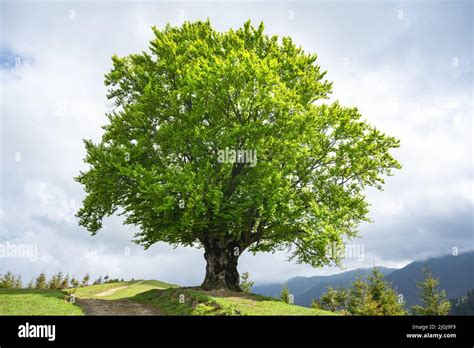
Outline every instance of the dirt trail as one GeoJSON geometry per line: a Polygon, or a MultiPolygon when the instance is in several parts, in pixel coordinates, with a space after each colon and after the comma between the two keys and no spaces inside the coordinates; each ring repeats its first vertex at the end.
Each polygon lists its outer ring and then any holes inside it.
{"type": "MultiPolygon", "coordinates": [[[[127,299],[110,300],[91,298],[77,298],[75,301],[84,311],[86,315],[94,316],[95,315],[123,315],[125,316],[142,315],[146,316],[163,315],[156,307],[145,304],[137,303],[127,299]]],[[[118,287],[104,291],[95,295],[95,297],[102,297],[111,295],[120,290],[125,289],[133,285],[137,285],[146,281],[141,281],[130,285],[118,287]]]]}
{"type": "Polygon", "coordinates": [[[141,315],[145,316],[162,315],[162,314],[156,307],[149,305],[134,302],[126,299],[116,300],[90,299],[76,299],[76,304],[80,306],[84,310],[85,314],[93,316],[96,315],[122,315],[126,316],[141,315]]]}
{"type": "Polygon", "coordinates": [[[99,297],[108,296],[113,294],[118,291],[129,287],[133,285],[137,285],[142,283],[145,282],[144,280],[142,281],[140,281],[131,285],[129,285],[113,288],[96,294],[95,296],[99,297]]]}

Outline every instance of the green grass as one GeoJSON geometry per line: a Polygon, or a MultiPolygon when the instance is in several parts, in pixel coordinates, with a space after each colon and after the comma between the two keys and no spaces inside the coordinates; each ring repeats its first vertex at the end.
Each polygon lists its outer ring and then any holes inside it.
{"type": "Polygon", "coordinates": [[[141,293],[151,290],[156,289],[160,289],[175,288],[179,286],[170,284],[155,280],[149,280],[134,284],[126,288],[118,290],[114,293],[107,296],[97,297],[100,298],[112,300],[118,299],[129,298],[141,293]]]}
{"type": "Polygon", "coordinates": [[[71,289],[68,291],[74,292],[77,297],[82,298],[97,298],[109,300],[114,300],[132,297],[142,292],[145,292],[154,289],[164,289],[172,287],[177,287],[177,285],[167,283],[156,280],[148,280],[144,281],[136,280],[138,281],[119,282],[95,285],[75,289],[75,291],[71,289]],[[115,289],[117,288],[122,288],[109,295],[103,295],[99,296],[99,294],[109,290],[115,289]]]}
{"type": "Polygon", "coordinates": [[[224,294],[219,294],[192,289],[180,288],[172,288],[160,291],[153,290],[137,294],[131,300],[143,303],[151,304],[161,309],[165,315],[203,315],[207,316],[232,315],[302,315],[306,316],[323,315],[335,315],[334,313],[327,311],[291,305],[279,300],[269,297],[251,294],[245,294],[228,292],[224,294]]]}
{"type": "Polygon", "coordinates": [[[127,281],[125,282],[117,282],[92,285],[84,287],[80,287],[75,289],[69,289],[68,292],[74,293],[77,297],[86,298],[90,298],[95,297],[96,294],[119,287],[128,286],[133,285],[139,281],[127,281]]]}
{"type": "Polygon", "coordinates": [[[83,311],[77,306],[66,301],[67,294],[61,291],[57,290],[15,289],[0,289],[0,315],[83,315],[83,311]]]}

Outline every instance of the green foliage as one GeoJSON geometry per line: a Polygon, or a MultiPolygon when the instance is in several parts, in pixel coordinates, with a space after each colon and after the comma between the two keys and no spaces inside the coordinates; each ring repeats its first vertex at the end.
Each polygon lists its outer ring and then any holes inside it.
{"type": "Polygon", "coordinates": [[[331,312],[288,304],[282,301],[269,297],[245,293],[232,293],[218,294],[182,288],[174,288],[176,289],[154,290],[140,293],[130,299],[137,302],[149,304],[157,307],[166,315],[203,315],[207,316],[260,315],[334,315],[331,312]]]}
{"type": "Polygon", "coordinates": [[[250,293],[252,286],[253,288],[254,282],[250,281],[249,277],[250,277],[249,273],[248,272],[244,272],[241,276],[241,281],[240,286],[243,292],[250,293]]]}
{"type": "Polygon", "coordinates": [[[77,279],[73,277],[70,282],[72,287],[74,288],[78,288],[80,285],[79,279],[78,281],[77,279]]]}
{"type": "Polygon", "coordinates": [[[63,315],[83,315],[83,311],[76,305],[65,300],[66,297],[64,293],[58,290],[53,290],[43,288],[39,289],[0,289],[0,315],[12,315],[27,316],[52,315],[56,316],[63,315]]]}
{"type": "Polygon", "coordinates": [[[221,33],[214,30],[209,22],[185,22],[181,27],[155,28],[149,51],[122,57],[113,56],[113,68],[105,77],[109,97],[117,107],[109,115],[101,142],[84,141],[87,154],[85,161],[91,167],[76,178],[84,187],[87,194],[78,213],[79,223],[95,235],[102,226],[103,218],[120,210],[125,223],[139,227],[135,241],[147,247],[157,242],[199,247],[209,237],[236,242],[241,252],[245,249],[255,252],[287,248],[296,262],[317,266],[340,261],[339,256],[325,252],[328,246],[342,245],[344,239],[356,236],[359,223],[368,220],[368,204],[363,190],[367,187],[381,188],[384,176],[401,167],[388,151],[399,146],[398,140],[381,132],[364,120],[356,108],[343,107],[339,103],[323,104],[331,92],[332,85],[316,62],[317,56],[306,52],[288,37],[280,38],[264,34],[264,25],[254,27],[247,21],[242,28],[221,33]],[[259,163],[220,163],[217,152],[226,148],[256,151],[259,163]]]}
{"type": "Polygon", "coordinates": [[[347,311],[353,315],[405,315],[404,302],[399,300],[399,297],[391,285],[383,280],[383,275],[378,269],[374,267],[372,274],[368,277],[367,282],[358,277],[351,285],[349,292],[347,306],[347,311]]]}
{"type": "Polygon", "coordinates": [[[289,289],[287,285],[288,284],[285,284],[281,291],[280,295],[280,299],[286,303],[290,304],[290,294],[289,289]]]}
{"type": "Polygon", "coordinates": [[[46,276],[44,272],[42,272],[35,280],[35,288],[38,289],[46,289],[48,286],[48,284],[46,276]]]}
{"type": "Polygon", "coordinates": [[[467,295],[463,297],[459,298],[451,299],[450,301],[451,305],[451,309],[450,314],[455,315],[474,315],[474,289],[472,289],[467,291],[467,295]]]}
{"type": "Polygon", "coordinates": [[[22,282],[21,275],[14,276],[16,275],[11,272],[12,271],[7,271],[5,274],[0,276],[0,288],[22,288],[22,282]]]}
{"type": "Polygon", "coordinates": [[[48,288],[51,289],[60,289],[62,288],[63,276],[62,272],[58,272],[52,276],[48,284],[48,288]]]}
{"type": "Polygon", "coordinates": [[[88,286],[88,285],[90,278],[89,274],[87,273],[83,278],[81,284],[81,286],[88,286]]]}
{"type": "Polygon", "coordinates": [[[326,291],[320,298],[320,303],[326,308],[333,312],[335,312],[337,307],[336,292],[331,286],[329,286],[326,291]]]}
{"type": "Polygon", "coordinates": [[[398,294],[396,292],[391,286],[391,285],[383,280],[384,275],[380,271],[380,270],[374,267],[372,274],[368,277],[369,285],[369,291],[371,295],[373,301],[377,302],[377,311],[382,315],[405,315],[406,311],[404,308],[404,302],[399,300],[398,294]]]}
{"type": "Polygon", "coordinates": [[[415,315],[447,315],[451,308],[451,304],[446,298],[446,293],[444,290],[440,291],[437,289],[439,284],[439,279],[434,277],[426,265],[423,271],[424,275],[424,280],[418,283],[418,287],[420,288],[421,292],[420,299],[423,305],[416,305],[412,307],[412,310],[415,315]]]}

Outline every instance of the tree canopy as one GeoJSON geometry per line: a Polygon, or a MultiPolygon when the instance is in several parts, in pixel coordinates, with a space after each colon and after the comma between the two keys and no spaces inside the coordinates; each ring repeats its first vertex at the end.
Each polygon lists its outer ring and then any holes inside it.
{"type": "MultiPolygon", "coordinates": [[[[208,265],[211,254],[222,263],[236,267],[238,257],[245,249],[254,252],[288,249],[292,259],[315,267],[339,261],[339,256],[326,252],[329,245],[343,245],[345,238],[356,237],[359,224],[368,220],[368,205],[364,192],[366,187],[381,188],[387,175],[401,166],[388,151],[399,146],[399,140],[380,131],[363,119],[357,108],[341,106],[338,102],[322,103],[330,96],[332,85],[316,62],[316,54],[306,52],[288,37],[267,36],[262,23],[256,28],[248,21],[240,29],[221,32],[214,30],[209,21],[185,22],[181,27],[153,28],[154,36],[148,51],[112,58],[113,68],[105,77],[109,97],[117,108],[107,115],[109,120],[100,143],[85,140],[89,169],[76,178],[84,187],[87,194],[78,213],[79,223],[94,234],[102,227],[103,218],[117,212],[125,217],[124,223],[139,227],[134,240],[146,248],[157,242],[165,242],[175,246],[204,246],[208,265]],[[221,258],[231,252],[235,260],[221,258]]],[[[239,278],[233,273],[231,282],[238,284],[239,278]]],[[[219,267],[206,270],[216,273],[219,267]]]]}

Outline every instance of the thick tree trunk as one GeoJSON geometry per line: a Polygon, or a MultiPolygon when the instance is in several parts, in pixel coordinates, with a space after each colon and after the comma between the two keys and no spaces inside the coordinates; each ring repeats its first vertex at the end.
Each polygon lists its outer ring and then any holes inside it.
{"type": "Polygon", "coordinates": [[[213,240],[208,240],[204,243],[205,254],[204,252],[204,257],[207,263],[206,268],[206,275],[201,287],[206,290],[223,289],[228,289],[234,291],[241,291],[240,284],[240,277],[237,269],[238,259],[242,250],[241,251],[237,242],[225,242],[213,240]]]}

